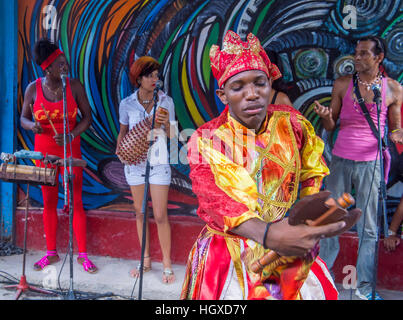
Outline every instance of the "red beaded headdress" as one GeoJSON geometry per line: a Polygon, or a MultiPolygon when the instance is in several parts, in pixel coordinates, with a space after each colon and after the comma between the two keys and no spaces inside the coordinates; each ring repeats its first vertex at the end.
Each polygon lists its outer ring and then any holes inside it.
{"type": "Polygon", "coordinates": [[[224,38],[222,51],[217,45],[213,45],[210,50],[210,58],[213,75],[217,80],[220,88],[229,78],[240,72],[251,70],[260,70],[266,73],[269,78],[275,80],[281,77],[281,73],[276,65],[271,62],[256,36],[251,33],[247,36],[247,41],[245,42],[241,40],[239,35],[229,29],[224,38]]]}

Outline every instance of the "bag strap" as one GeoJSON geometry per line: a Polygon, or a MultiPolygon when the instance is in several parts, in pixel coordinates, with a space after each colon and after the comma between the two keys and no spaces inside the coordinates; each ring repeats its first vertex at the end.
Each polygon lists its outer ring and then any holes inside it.
{"type": "MultiPolygon", "coordinates": [[[[365,104],[364,100],[361,95],[359,89],[358,84],[357,73],[354,73],[353,77],[354,89],[355,94],[358,100],[359,101],[357,101],[360,106],[365,117],[372,131],[376,138],[378,138],[378,130],[375,125],[365,104]]],[[[382,142],[382,147],[384,150],[387,146],[383,137],[382,142]]]]}

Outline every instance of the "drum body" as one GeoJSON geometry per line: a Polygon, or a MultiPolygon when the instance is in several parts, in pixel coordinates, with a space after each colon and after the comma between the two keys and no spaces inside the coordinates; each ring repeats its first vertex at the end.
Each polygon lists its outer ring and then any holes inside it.
{"type": "Polygon", "coordinates": [[[0,166],[0,179],[9,182],[35,185],[39,185],[56,186],[56,175],[57,171],[55,167],[39,167],[33,166],[12,164],[6,163],[2,163],[0,166]]]}

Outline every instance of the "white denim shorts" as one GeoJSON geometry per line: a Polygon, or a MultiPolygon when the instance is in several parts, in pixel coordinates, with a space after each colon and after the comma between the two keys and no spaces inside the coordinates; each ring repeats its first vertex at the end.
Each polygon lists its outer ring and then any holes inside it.
{"type": "MultiPolygon", "coordinates": [[[[159,165],[151,166],[150,171],[149,183],[156,185],[170,185],[171,179],[171,169],[169,165],[159,165]]],[[[145,184],[145,172],[146,167],[142,165],[125,165],[124,169],[125,175],[127,182],[130,186],[133,186],[145,184]]]]}

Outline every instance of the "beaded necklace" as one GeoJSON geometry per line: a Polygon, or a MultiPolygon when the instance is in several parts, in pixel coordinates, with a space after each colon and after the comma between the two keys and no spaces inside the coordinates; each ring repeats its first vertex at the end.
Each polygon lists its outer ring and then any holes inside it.
{"type": "MultiPolygon", "coordinates": [[[[365,86],[366,86],[366,90],[368,91],[371,89],[372,85],[380,83],[379,84],[381,87],[382,83],[382,74],[379,73],[375,79],[370,83],[366,82],[361,80],[358,73],[357,74],[357,79],[359,83],[365,86]]],[[[354,92],[353,97],[354,104],[353,102],[353,107],[355,110],[357,112],[362,115],[364,115],[362,111],[360,106],[359,106],[357,97],[356,96],[354,92]]],[[[370,108],[368,108],[368,111],[371,113],[374,109],[376,107],[376,103],[374,102],[370,104],[370,108]]]]}
{"type": "Polygon", "coordinates": [[[369,92],[373,85],[374,85],[379,83],[380,85],[382,79],[382,75],[379,73],[373,81],[369,83],[360,79],[359,73],[357,73],[357,78],[359,83],[365,86],[366,86],[366,90],[369,92]]]}

